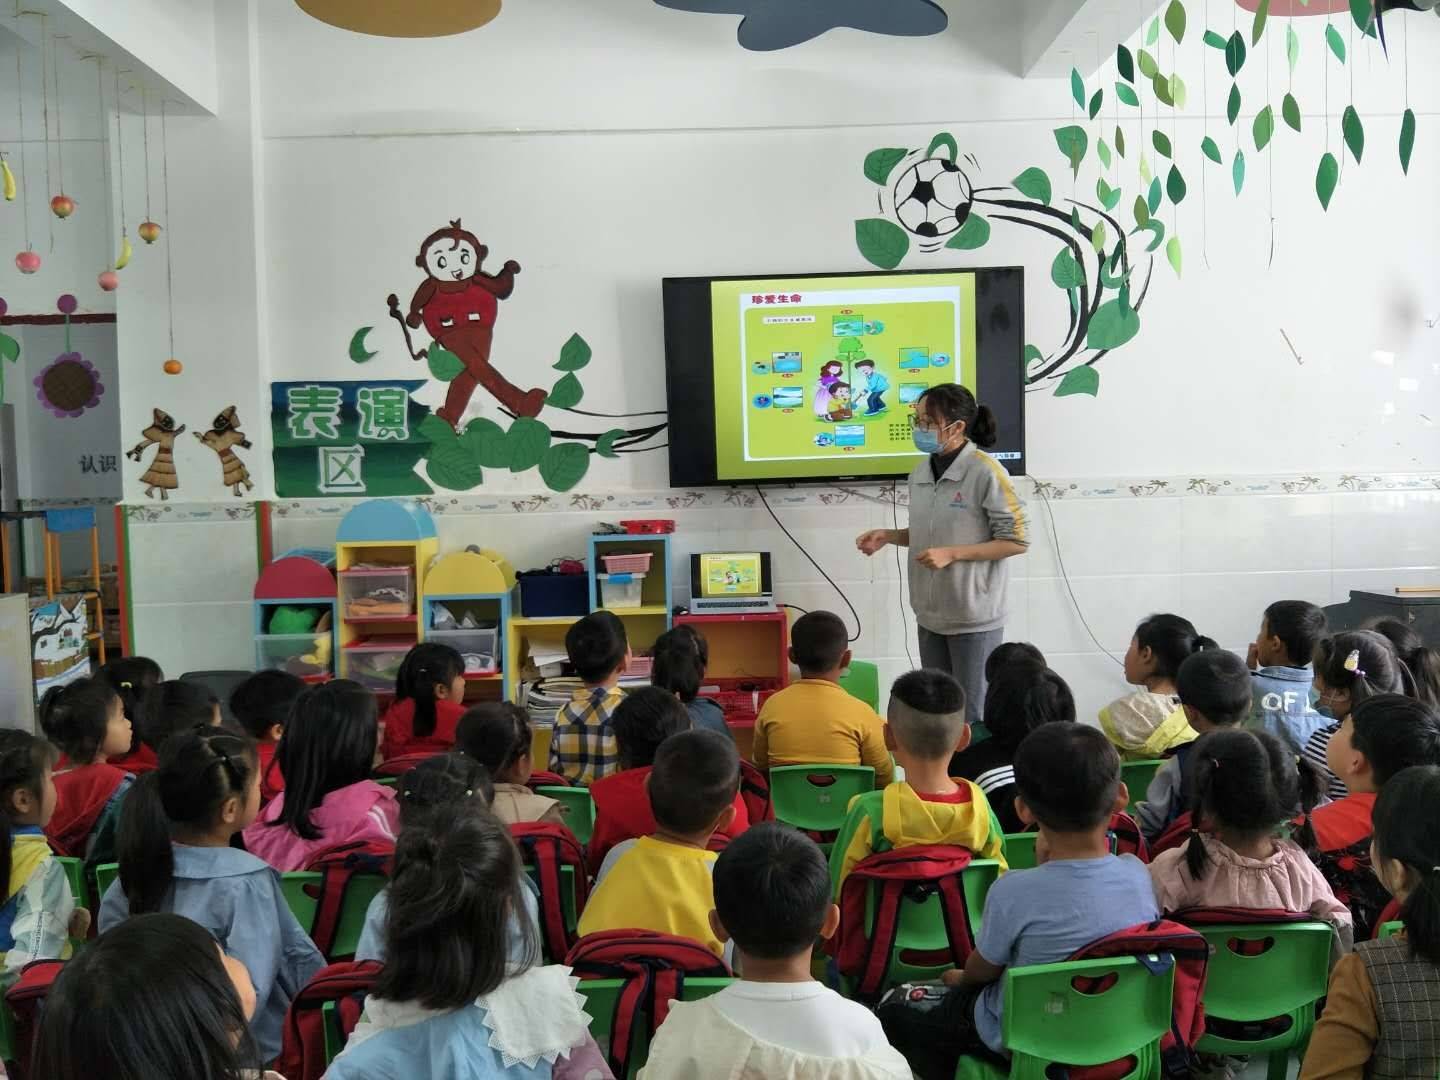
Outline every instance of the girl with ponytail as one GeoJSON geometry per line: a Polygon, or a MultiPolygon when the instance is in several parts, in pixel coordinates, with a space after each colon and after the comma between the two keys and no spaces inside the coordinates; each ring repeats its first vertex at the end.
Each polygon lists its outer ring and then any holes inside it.
{"type": "Polygon", "coordinates": [[[1398,657],[1411,675],[1414,686],[1413,696],[1430,707],[1440,709],[1440,650],[1429,646],[1411,625],[1396,618],[1387,617],[1375,620],[1367,626],[1390,641],[1398,657]]]}
{"type": "Polygon", "coordinates": [[[134,775],[154,769],[157,760],[153,751],[142,739],[140,731],[145,697],[164,680],[163,671],[155,661],[146,657],[132,656],[110,661],[100,669],[99,675],[106,679],[120,697],[125,717],[130,721],[132,730],[131,748],[127,754],[111,759],[110,764],[134,775]]]}
{"type": "Polygon", "coordinates": [[[1372,630],[1343,632],[1321,640],[1317,645],[1312,659],[1318,711],[1333,718],[1333,722],[1312,734],[1302,751],[1303,756],[1320,768],[1327,781],[1327,796],[1333,800],[1343,799],[1348,792],[1343,779],[1336,775],[1327,759],[1328,744],[1355,707],[1368,698],[1380,694],[1413,693],[1414,685],[1388,638],[1372,630]]]}
{"type": "Polygon", "coordinates": [[[1125,682],[1141,688],[1101,709],[1099,716],[1100,727],[1125,760],[1155,759],[1196,738],[1178,696],[1177,679],[1181,665],[1193,654],[1217,647],[1215,641],[1198,633],[1192,622],[1180,616],[1166,613],[1148,616],[1137,627],[1124,658],[1125,682]]]}
{"type": "Polygon", "coordinates": [[[383,761],[409,754],[446,752],[454,746],[456,726],[464,713],[465,663],[459,652],[449,645],[425,641],[409,650],[397,673],[394,702],[383,718],[384,735],[381,750],[383,761]]]}
{"type": "Polygon", "coordinates": [[[105,892],[100,909],[101,933],[133,916],[162,911],[182,915],[208,930],[226,954],[243,962],[254,984],[257,1004],[249,1029],[266,1062],[280,1054],[282,1023],[291,998],[326,963],[286,904],[277,875],[260,858],[231,846],[232,839],[255,819],[259,807],[260,779],[257,756],[249,738],[218,728],[204,728],[171,736],[160,749],[158,768],[140,778],[127,800],[119,826],[119,879],[105,892]]]}
{"type": "Polygon", "coordinates": [[[122,699],[103,677],[84,678],[48,690],[39,704],[40,724],[47,738],[63,753],[66,759],[54,775],[57,798],[56,811],[46,827],[46,834],[56,853],[97,863],[114,861],[114,833],[123,800],[134,778],[108,761],[128,753],[132,744],[132,726],[124,714],[122,699]]]}

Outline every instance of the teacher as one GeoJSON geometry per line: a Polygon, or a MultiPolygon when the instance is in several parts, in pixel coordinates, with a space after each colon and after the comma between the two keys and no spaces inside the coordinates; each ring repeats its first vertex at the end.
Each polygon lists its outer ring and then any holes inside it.
{"type": "Polygon", "coordinates": [[[965,689],[967,720],[973,725],[981,720],[986,683],[984,665],[988,656],[1003,640],[1008,601],[1008,559],[1027,551],[1029,538],[1023,506],[1003,465],[981,450],[994,445],[998,430],[992,409],[976,402],[972,392],[959,384],[941,384],[924,391],[915,406],[913,437],[917,450],[929,456],[908,476],[909,528],[870,530],[857,538],[858,549],[871,556],[891,543],[911,548],[908,589],[917,624],[922,667],[949,671],[965,689]]]}

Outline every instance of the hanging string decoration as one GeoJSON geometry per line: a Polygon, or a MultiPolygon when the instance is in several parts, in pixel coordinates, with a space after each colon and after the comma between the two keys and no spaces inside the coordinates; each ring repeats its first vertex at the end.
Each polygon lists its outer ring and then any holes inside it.
{"type": "Polygon", "coordinates": [[[153,244],[159,237],[162,230],[160,225],[154,221],[151,215],[150,204],[151,181],[150,174],[150,159],[148,139],[149,126],[148,115],[148,95],[143,83],[141,89],[142,105],[143,147],[145,174],[145,189],[146,219],[137,227],[137,233],[146,244],[153,244]]]}

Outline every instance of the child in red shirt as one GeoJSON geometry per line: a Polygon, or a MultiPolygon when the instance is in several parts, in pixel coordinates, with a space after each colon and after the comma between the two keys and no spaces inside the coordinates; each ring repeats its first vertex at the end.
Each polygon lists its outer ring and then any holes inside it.
{"type": "Polygon", "coordinates": [[[412,754],[438,754],[454,748],[456,727],[464,712],[464,662],[457,650],[444,644],[425,642],[412,647],[397,673],[394,703],[382,718],[383,734],[381,744],[382,761],[412,754]]]}
{"type": "Polygon", "coordinates": [[[305,688],[304,680],[292,673],[276,670],[266,670],[255,673],[244,681],[232,692],[229,703],[231,713],[255,742],[260,774],[260,794],[262,807],[284,789],[285,781],[275,755],[294,704],[305,688]]]}
{"type": "Polygon", "coordinates": [[[140,738],[140,721],[145,696],[164,680],[163,671],[153,659],[135,656],[113,660],[102,667],[98,674],[106,679],[121,698],[124,713],[132,727],[132,739],[130,749],[126,754],[110,759],[109,764],[135,775],[153,770],[159,764],[156,755],[140,738]]]}
{"type": "Polygon", "coordinates": [[[99,862],[114,861],[115,837],[120,805],[135,777],[107,763],[109,758],[127,753],[131,744],[131,722],[125,717],[121,698],[104,678],[92,677],[49,689],[40,703],[40,721],[46,737],[63,751],[69,761],[65,768],[53,774],[58,804],[44,832],[58,854],[99,862]]]}

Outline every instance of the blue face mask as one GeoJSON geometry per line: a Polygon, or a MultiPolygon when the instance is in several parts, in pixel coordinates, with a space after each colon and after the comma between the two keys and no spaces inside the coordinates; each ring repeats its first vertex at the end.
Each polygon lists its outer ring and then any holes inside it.
{"type": "Polygon", "coordinates": [[[940,442],[938,433],[934,430],[914,428],[912,432],[913,441],[917,450],[927,455],[934,455],[940,451],[940,442]]]}

